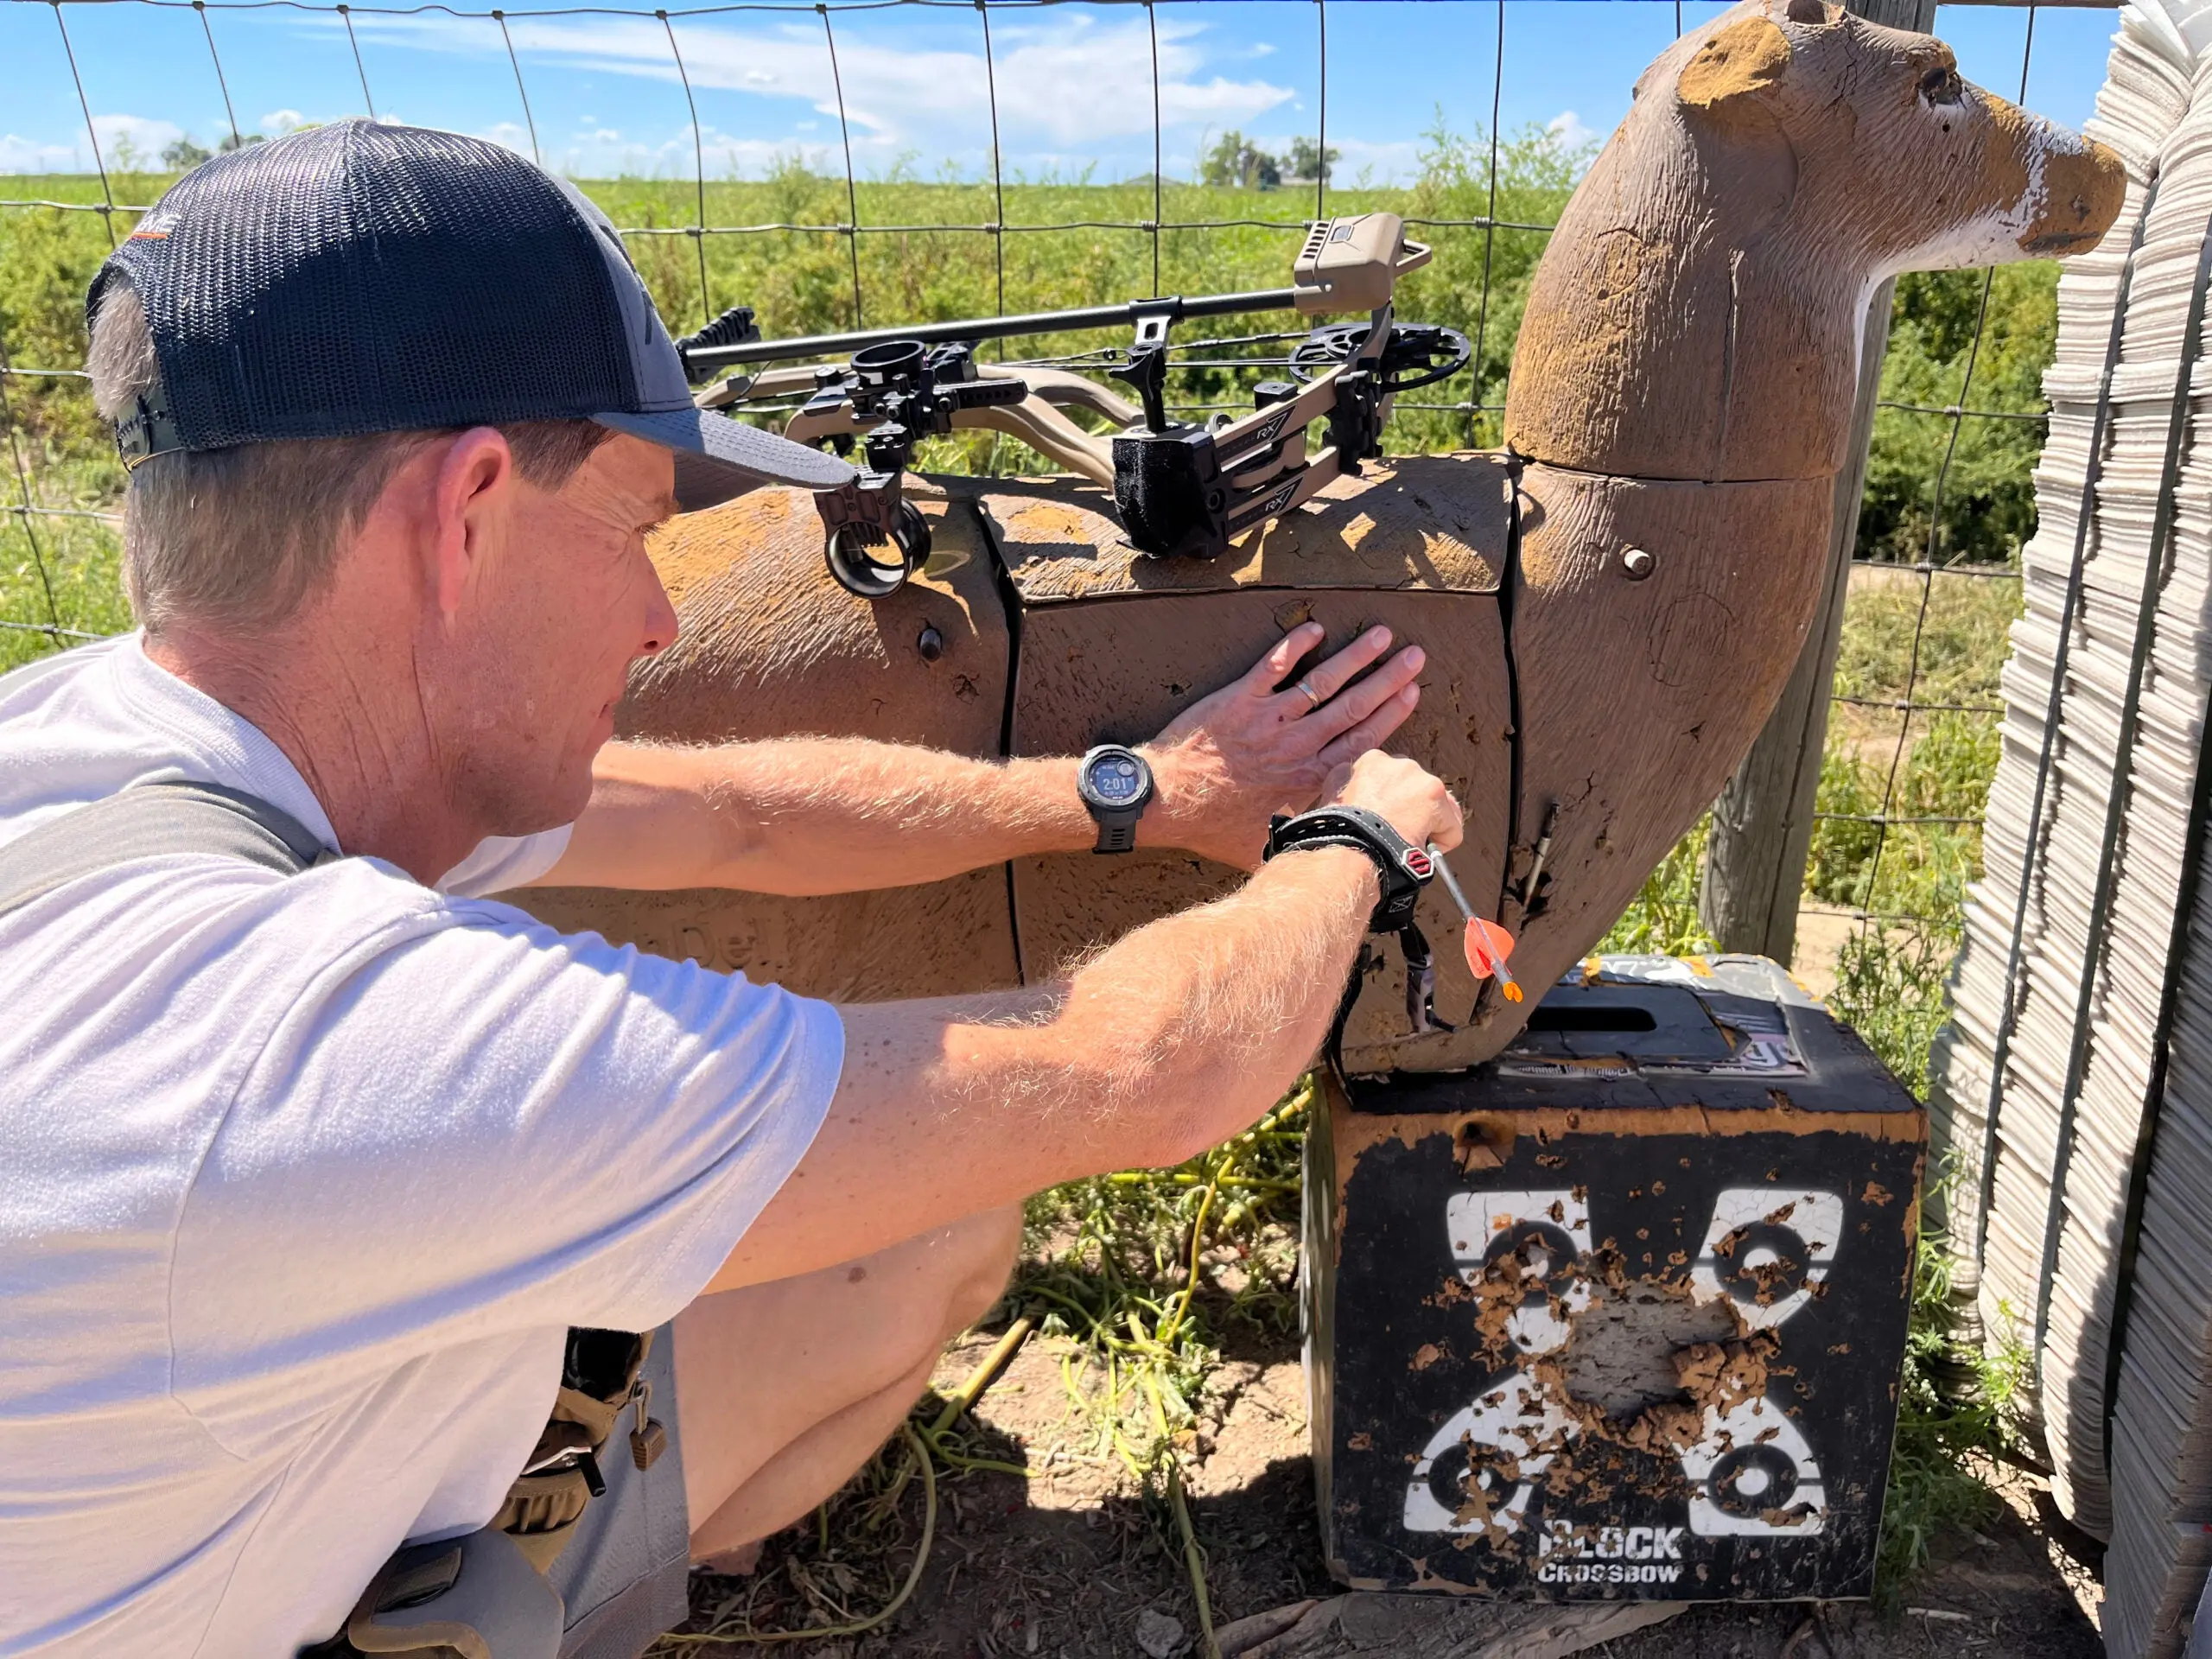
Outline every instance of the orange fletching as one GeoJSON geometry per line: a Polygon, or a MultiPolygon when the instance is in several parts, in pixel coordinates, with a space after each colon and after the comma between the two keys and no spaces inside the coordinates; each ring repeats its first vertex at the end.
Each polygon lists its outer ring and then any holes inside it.
{"type": "Polygon", "coordinates": [[[1511,934],[1498,925],[1480,918],[1469,918],[1465,931],[1465,951],[1471,971],[1478,980],[1496,975],[1510,979],[1510,975],[1503,975],[1503,966],[1516,944],[1511,934]]]}

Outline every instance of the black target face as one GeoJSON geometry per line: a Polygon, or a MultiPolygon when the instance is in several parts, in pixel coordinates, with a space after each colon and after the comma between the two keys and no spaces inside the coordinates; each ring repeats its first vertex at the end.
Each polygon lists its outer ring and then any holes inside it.
{"type": "MultiPolygon", "coordinates": [[[[1822,1099],[1841,1128],[1719,1127],[1718,1102],[1763,1115],[1775,1105],[1764,1077],[1603,1077],[1592,1072],[1400,1073],[1332,1101],[1337,1135],[1312,1147],[1331,1155],[1335,1210],[1316,1204],[1308,1243],[1337,1269],[1309,1281],[1309,1311],[1329,1332],[1315,1346],[1318,1452],[1326,1452],[1320,1514],[1331,1562],[1361,1584],[1549,1599],[1785,1600],[1863,1597],[1871,1592],[1904,1342],[1922,1141],[1889,1116],[1858,1132],[1859,1113],[1917,1109],[1856,1042],[1825,1050],[1838,1077],[1789,1083],[1793,1103],[1822,1099]],[[1636,1432],[1660,1423],[1624,1402],[1678,1381],[1664,1357],[1688,1333],[1733,1326],[1766,1355],[1762,1409],[1734,1396],[1747,1367],[1665,1440],[1636,1432]],[[1624,1407],[1612,1414],[1574,1394],[1595,1383],[1624,1407]],[[1643,1128],[1655,1100],[1700,1103],[1666,1108],[1663,1135],[1643,1128]]],[[[1824,1015],[1790,1007],[1789,1029],[1802,1042],[1827,1028],[1824,1015]]]]}
{"type": "Polygon", "coordinates": [[[1517,1262],[1521,1282],[1529,1287],[1522,1306],[1539,1305],[1569,1290],[1578,1273],[1580,1256],[1575,1244],[1564,1229],[1547,1221],[1522,1218],[1498,1233],[1484,1255],[1485,1273],[1510,1256],[1517,1262]]]}
{"type": "Polygon", "coordinates": [[[1809,1273],[1811,1251],[1802,1236],[1790,1227],[1759,1221],[1738,1228],[1730,1236],[1735,1245],[1719,1276],[1722,1284],[1738,1301],[1768,1306],[1785,1300],[1804,1287],[1809,1273]]]}
{"type": "Polygon", "coordinates": [[[1514,1463],[1496,1454],[1494,1447],[1477,1447],[1472,1456],[1464,1439],[1441,1452],[1433,1461],[1427,1480],[1431,1496],[1442,1509],[1457,1516],[1473,1493],[1479,1492],[1486,1502],[1477,1505],[1478,1511],[1494,1510],[1509,1502],[1522,1481],[1514,1463]]]}
{"type": "Polygon", "coordinates": [[[1726,1514],[1751,1519],[1788,1505],[1797,1487],[1798,1476],[1795,1459],[1773,1445],[1743,1446],[1726,1454],[1715,1465],[1708,1481],[1711,1501],[1726,1514]]]}

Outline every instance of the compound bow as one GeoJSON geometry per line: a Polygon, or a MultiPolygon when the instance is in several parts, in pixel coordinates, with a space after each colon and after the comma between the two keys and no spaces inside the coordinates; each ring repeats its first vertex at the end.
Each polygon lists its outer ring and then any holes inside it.
{"type": "Polygon", "coordinates": [[[1381,433],[1396,393],[1441,379],[1466,365],[1471,348],[1459,332],[1392,320],[1396,280],[1430,261],[1431,249],[1406,238],[1399,215],[1378,213],[1313,223],[1296,259],[1290,289],[1206,296],[1154,298],[1117,305],[763,341],[749,308],[735,308],[677,345],[695,385],[726,368],[849,353],[846,362],[734,373],[698,393],[699,405],[739,412],[749,403],[806,392],[785,435],[849,454],[857,443],[866,465],[854,481],[817,494],[830,570],[849,590],[871,598],[893,592],[929,555],[927,524],[899,487],[919,439],[962,429],[992,429],[1016,437],[1067,469],[1110,488],[1132,544],[1151,556],[1218,557],[1238,534],[1291,510],[1380,453],[1381,433]],[[1259,382],[1252,414],[1194,425],[1169,418],[1165,393],[1172,326],[1180,321],[1281,309],[1315,316],[1367,310],[1367,322],[1316,327],[1289,353],[1289,379],[1259,382]],[[1085,376],[1051,365],[981,364],[974,353],[981,340],[1132,324],[1132,346],[1096,365],[1128,384],[1140,401],[1134,406],[1085,376]],[[1063,411],[1084,409],[1120,429],[1094,435],[1063,411]],[[1308,429],[1325,422],[1325,445],[1309,455],[1308,429]]]}

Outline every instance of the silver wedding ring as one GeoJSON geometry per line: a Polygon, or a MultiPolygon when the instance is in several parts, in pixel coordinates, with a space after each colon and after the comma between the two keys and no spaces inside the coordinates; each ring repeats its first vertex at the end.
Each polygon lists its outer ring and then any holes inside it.
{"type": "Polygon", "coordinates": [[[1309,701],[1309,712],[1321,705],[1325,699],[1312,685],[1308,677],[1301,677],[1295,684],[1294,688],[1304,695],[1309,701]]]}

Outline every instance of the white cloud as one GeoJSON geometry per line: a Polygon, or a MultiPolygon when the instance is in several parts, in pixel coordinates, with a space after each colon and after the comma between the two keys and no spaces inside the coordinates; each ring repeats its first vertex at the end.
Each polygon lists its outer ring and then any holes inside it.
{"type": "MultiPolygon", "coordinates": [[[[695,153],[692,129],[687,124],[658,141],[639,139],[615,128],[580,126],[566,135],[541,135],[545,165],[571,176],[603,178],[629,175],[685,179],[692,175],[702,154],[709,175],[756,175],[795,156],[816,170],[842,169],[842,158],[826,146],[738,137],[706,124],[700,130],[698,153],[695,153]]],[[[518,123],[500,123],[475,134],[527,156],[531,153],[528,130],[518,123]]]]}
{"type": "Polygon", "coordinates": [[[74,147],[41,143],[14,133],[0,134],[0,173],[18,174],[89,170],[89,151],[80,139],[74,147]]]}
{"type": "Polygon", "coordinates": [[[260,129],[270,136],[277,136],[291,132],[308,124],[308,118],[296,109],[283,108],[264,114],[260,118],[260,129]]]}
{"type": "MultiPolygon", "coordinates": [[[[92,124],[98,139],[98,159],[111,169],[160,169],[162,149],[184,137],[184,130],[171,121],[129,114],[95,115],[92,124]]],[[[0,135],[0,173],[94,172],[94,149],[81,130],[66,142],[48,142],[10,133],[0,135]]]]}
{"type": "Polygon", "coordinates": [[[476,136],[491,140],[526,156],[532,155],[533,144],[529,129],[522,124],[504,121],[480,131],[476,136]]]}
{"type": "Polygon", "coordinates": [[[1602,136],[1586,124],[1575,111],[1568,110],[1561,112],[1547,124],[1545,130],[1554,143],[1563,149],[1575,149],[1598,141],[1602,136]]]}
{"type": "MultiPolygon", "coordinates": [[[[1080,13],[999,29],[995,43],[998,108],[1008,149],[1033,152],[1147,134],[1153,124],[1151,38],[1141,18],[1103,22],[1080,13]]],[[[876,43],[863,38],[840,41],[838,64],[855,150],[884,161],[914,145],[943,148],[947,130],[976,127],[982,118],[987,69],[981,52],[876,43]]],[[[693,87],[798,100],[832,120],[838,113],[837,90],[822,36],[806,25],[745,31],[694,22],[677,34],[693,87]]],[[[651,18],[512,18],[507,24],[518,52],[585,70],[676,82],[679,79],[664,29],[651,18]]],[[[1289,100],[1289,88],[1206,73],[1203,25],[1163,21],[1159,24],[1160,118],[1169,126],[1244,124],[1289,100]]],[[[353,23],[397,43],[451,52],[457,45],[442,20],[362,14],[353,23]]],[[[788,146],[766,142],[766,154],[788,153],[788,146]]],[[[741,148],[760,149],[763,141],[731,141],[741,148]]]]}
{"type": "Polygon", "coordinates": [[[92,124],[98,137],[102,156],[111,167],[158,167],[161,150],[186,137],[182,128],[168,120],[124,114],[94,116],[92,124]]]}

